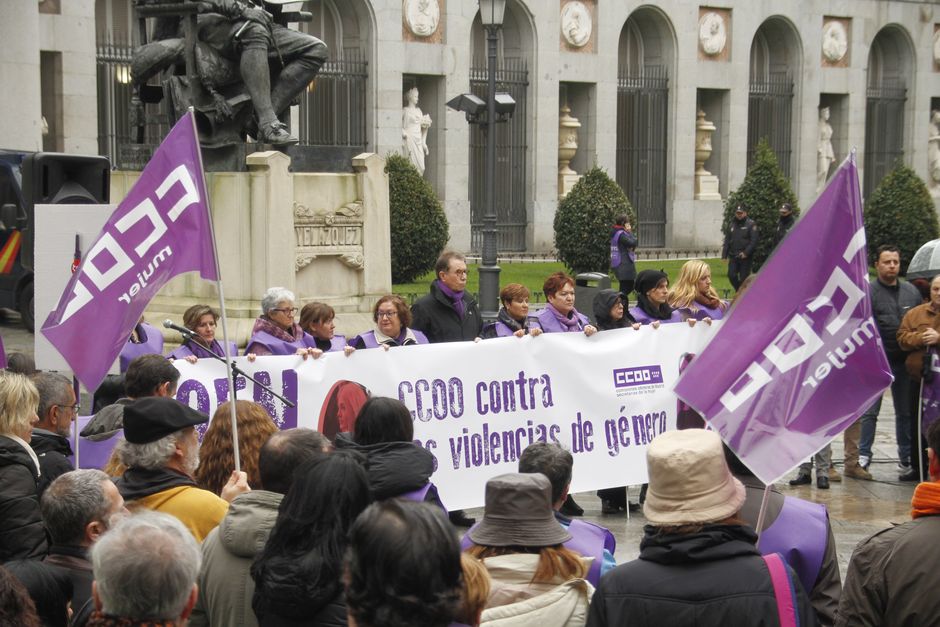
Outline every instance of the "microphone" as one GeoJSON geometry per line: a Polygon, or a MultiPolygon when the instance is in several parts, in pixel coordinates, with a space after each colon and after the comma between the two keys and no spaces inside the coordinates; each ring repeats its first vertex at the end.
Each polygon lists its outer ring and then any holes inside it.
{"type": "Polygon", "coordinates": [[[163,323],[164,328],[175,330],[187,338],[194,337],[194,332],[189,329],[175,324],[170,319],[166,319],[163,323]]]}

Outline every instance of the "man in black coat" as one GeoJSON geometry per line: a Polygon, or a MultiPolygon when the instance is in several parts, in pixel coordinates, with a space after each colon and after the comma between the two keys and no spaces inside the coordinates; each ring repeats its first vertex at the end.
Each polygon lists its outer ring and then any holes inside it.
{"type": "Polygon", "coordinates": [[[79,406],[71,382],[64,376],[49,372],[41,372],[33,375],[32,380],[40,395],[38,411],[39,420],[34,427],[30,444],[39,460],[41,474],[39,488],[40,496],[57,477],[75,468],[68,458],[73,454],[69,441],[72,423],[77,416],[79,406]]]}
{"type": "Polygon", "coordinates": [[[122,497],[108,475],[98,469],[84,469],[65,473],[51,483],[41,499],[41,506],[44,523],[52,543],[48,554],[43,561],[47,564],[63,571],[73,583],[72,607],[77,612],[92,596],[93,569],[88,554],[89,549],[110,527],[129,514],[122,497]]]}
{"type": "MultiPolygon", "coordinates": [[[[477,302],[465,289],[467,281],[467,269],[465,257],[458,253],[449,251],[441,254],[435,265],[436,280],[431,283],[429,294],[416,301],[412,307],[413,322],[412,328],[422,331],[431,343],[463,341],[471,341],[479,337],[482,329],[482,318],[477,302]]],[[[462,510],[457,510],[450,513],[451,521],[456,525],[469,527],[476,521],[466,516],[462,510]]]]}
{"type": "Polygon", "coordinates": [[[742,203],[736,206],[734,217],[725,236],[722,254],[722,260],[728,259],[728,276],[733,288],[738,291],[740,285],[750,273],[753,253],[756,247],[758,239],[758,228],[754,221],[747,216],[747,209],[742,203]]]}
{"type": "Polygon", "coordinates": [[[465,257],[457,252],[444,252],[437,261],[435,267],[436,280],[431,283],[429,293],[416,301],[412,307],[413,320],[412,328],[422,331],[431,343],[462,341],[472,341],[480,335],[482,324],[482,318],[477,302],[465,289],[467,281],[467,269],[465,257]]]}

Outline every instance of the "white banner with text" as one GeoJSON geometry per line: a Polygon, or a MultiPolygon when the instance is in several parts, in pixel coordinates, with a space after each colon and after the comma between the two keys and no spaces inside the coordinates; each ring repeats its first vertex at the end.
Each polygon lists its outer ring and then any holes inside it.
{"type": "MultiPolygon", "coordinates": [[[[558,441],[574,455],[573,492],[646,482],[645,450],[649,442],[658,434],[675,428],[684,408],[672,391],[682,363],[701,350],[719,326],[700,323],[693,328],[679,324],[601,332],[590,339],[580,334],[544,334],[538,337],[509,337],[484,341],[362,350],[347,357],[342,353],[329,353],[316,360],[293,356],[259,357],[252,363],[238,357],[238,367],[297,404],[291,409],[243,376],[236,381],[236,398],[263,404],[280,428],[310,427],[331,436],[340,431],[350,431],[366,394],[399,398],[413,415],[415,441],[434,455],[436,468],[432,479],[449,509],[482,506],[486,480],[495,475],[516,471],[519,453],[536,440],[558,441]]],[[[211,416],[229,396],[224,363],[204,358],[194,365],[181,360],[174,362],[182,373],[176,398],[211,416]]]]}

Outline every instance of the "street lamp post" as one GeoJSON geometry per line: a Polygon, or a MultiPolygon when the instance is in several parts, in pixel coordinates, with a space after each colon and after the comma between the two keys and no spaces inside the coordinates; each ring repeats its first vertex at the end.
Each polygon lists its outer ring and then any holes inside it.
{"type": "Polygon", "coordinates": [[[486,146],[485,165],[485,209],[483,221],[483,244],[481,264],[479,268],[479,282],[481,313],[485,320],[495,320],[498,308],[499,280],[500,269],[497,263],[497,220],[495,199],[496,143],[496,82],[498,34],[503,22],[506,0],[479,0],[481,22],[486,32],[487,46],[487,72],[488,90],[486,103],[487,115],[485,127],[486,146]]]}

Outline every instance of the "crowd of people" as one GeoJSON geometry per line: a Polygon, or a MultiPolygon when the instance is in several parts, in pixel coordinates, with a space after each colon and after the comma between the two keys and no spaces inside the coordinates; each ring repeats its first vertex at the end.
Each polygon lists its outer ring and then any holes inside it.
{"type": "MultiPolygon", "coordinates": [[[[99,390],[99,409],[80,435],[107,445],[100,470],[72,468],[69,438],[79,408],[71,381],[55,373],[0,374],[0,625],[354,625],[367,626],[536,625],[913,625],[930,624],[939,613],[930,591],[933,529],[940,513],[940,426],[933,424],[926,435],[926,481],[916,488],[911,522],[863,540],[852,559],[843,589],[826,507],[769,490],[697,418],[657,436],[646,449],[649,480],[641,498],[646,525],[638,559],[617,566],[615,537],[607,528],[581,519],[582,511],[570,496],[574,457],[562,445],[535,441],[520,454],[517,470],[488,480],[480,522],[447,507],[433,482],[434,458],[415,442],[411,414],[399,400],[361,393],[329,433],[303,428],[278,430],[262,406],[242,399],[235,403],[237,438],[233,438],[230,403],[223,403],[211,418],[174,400],[179,374],[172,361],[235,353],[215,339],[217,312],[199,304],[183,314],[192,335],[167,357],[140,349],[157,331],[142,321],[130,344],[140,353],[128,360],[119,391],[99,390]],[[237,444],[241,470],[234,471],[237,444]]],[[[620,290],[599,290],[592,302],[593,321],[575,307],[575,280],[560,271],[545,280],[546,306],[530,315],[528,289],[515,283],[502,288],[498,319],[484,326],[477,303],[466,290],[466,260],[456,253],[443,254],[430,293],[410,307],[397,295],[383,296],[372,309],[375,328],[351,339],[335,333],[334,310],[320,302],[305,305],[296,324],[294,295],[280,287],[268,290],[245,354],[319,357],[322,353],[561,332],[593,335],[615,329],[681,322],[691,325],[722,319],[733,306],[715,293],[708,264],[694,259],[683,265],[673,286],[661,271],[645,270],[623,280],[637,293],[634,307],[620,290]]],[[[894,395],[900,432],[911,407],[910,380],[922,375],[924,355],[940,341],[940,278],[931,283],[928,303],[898,277],[898,249],[884,246],[879,252],[871,299],[891,366],[910,378],[894,395]]],[[[870,459],[876,405],[853,427],[862,439],[845,474],[860,480],[870,459]]],[[[630,507],[623,487],[600,491],[603,513],[612,514],[630,507]]],[[[915,472],[917,443],[898,437],[902,473],[915,472]]],[[[611,248],[625,241],[615,232],[611,248]]]]}

